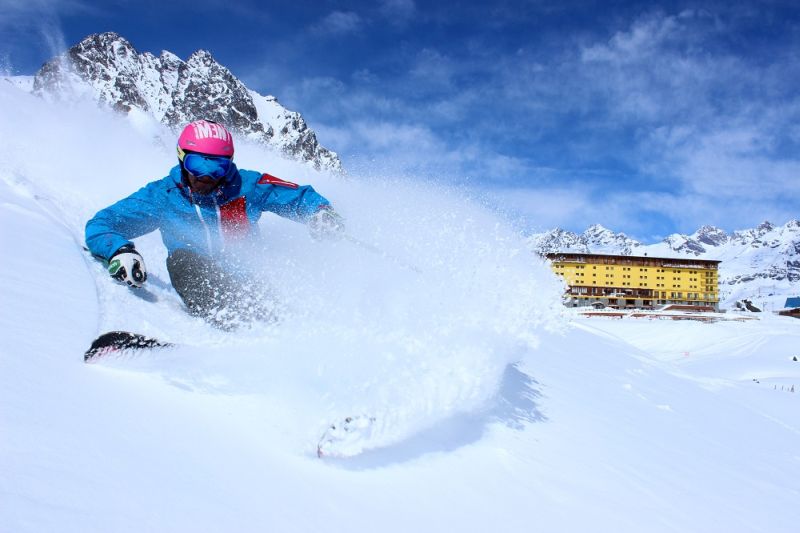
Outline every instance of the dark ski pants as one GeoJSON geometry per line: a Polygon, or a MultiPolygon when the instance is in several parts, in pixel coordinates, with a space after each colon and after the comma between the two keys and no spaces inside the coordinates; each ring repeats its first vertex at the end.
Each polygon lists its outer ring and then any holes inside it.
{"type": "Polygon", "coordinates": [[[266,290],[258,284],[232,272],[211,259],[185,249],[180,249],[171,253],[167,259],[167,267],[172,285],[192,314],[203,318],[213,325],[225,330],[235,329],[239,326],[257,320],[274,321],[274,302],[266,290]]]}

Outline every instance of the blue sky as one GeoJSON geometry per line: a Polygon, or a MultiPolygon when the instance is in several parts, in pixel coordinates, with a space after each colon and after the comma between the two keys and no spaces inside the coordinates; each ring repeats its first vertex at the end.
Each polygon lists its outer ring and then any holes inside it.
{"type": "Polygon", "coordinates": [[[595,222],[651,243],[673,232],[691,233],[704,223],[730,231],[754,226],[765,219],[780,224],[800,216],[800,10],[790,2],[619,2],[567,1],[425,2],[418,0],[269,2],[208,0],[160,2],[152,1],[0,0],[0,65],[15,74],[31,74],[54,53],[92,33],[116,30],[141,52],[167,49],[184,58],[197,48],[207,49],[252,89],[277,96],[284,105],[303,114],[324,145],[338,152],[350,171],[397,174],[458,184],[519,216],[532,231],[559,227],[579,232],[595,222]]]}

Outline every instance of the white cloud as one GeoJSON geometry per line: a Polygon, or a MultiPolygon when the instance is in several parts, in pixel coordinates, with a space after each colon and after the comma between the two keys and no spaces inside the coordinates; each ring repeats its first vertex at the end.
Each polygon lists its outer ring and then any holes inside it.
{"type": "Polygon", "coordinates": [[[747,81],[751,76],[747,67],[734,55],[709,54],[703,52],[716,35],[716,28],[710,18],[686,15],[682,16],[651,15],[634,22],[628,30],[618,32],[607,42],[592,44],[582,48],[577,66],[579,77],[589,83],[592,91],[608,96],[607,109],[611,116],[623,120],[658,122],[674,119],[691,112],[706,114],[713,110],[713,99],[720,84],[742,82],[741,74],[747,81]]]}
{"type": "Polygon", "coordinates": [[[392,25],[401,26],[408,24],[414,18],[417,13],[416,6],[413,0],[381,0],[379,10],[382,16],[388,20],[392,25]]]}
{"type": "MultiPolygon", "coordinates": [[[[714,225],[730,231],[753,227],[766,220],[780,224],[797,217],[797,212],[773,200],[747,196],[739,196],[722,199],[713,194],[698,194],[694,190],[674,193],[644,192],[630,196],[631,204],[637,207],[631,214],[640,216],[644,213],[656,213],[670,220],[680,233],[690,233],[707,224],[714,225]]],[[[644,231],[648,226],[634,220],[628,220],[623,227],[640,228],[644,231]]]]}
{"type": "MultiPolygon", "coordinates": [[[[632,147],[640,171],[653,173],[660,187],[672,185],[668,195],[640,195],[639,205],[661,213],[680,223],[690,220],[699,224],[714,218],[724,221],[727,228],[743,217],[758,221],[785,215],[787,209],[779,207],[787,195],[797,197],[800,190],[800,160],[796,154],[781,147],[787,142],[797,143],[795,126],[800,118],[800,100],[793,92],[788,96],[787,83],[797,70],[792,61],[776,56],[762,63],[718,45],[719,32],[732,31],[706,15],[689,11],[676,16],[653,15],[637,20],[627,30],[618,32],[605,42],[583,47],[580,58],[582,64],[581,79],[592,80],[594,94],[606,94],[607,123],[637,131],[632,147]]],[[[645,192],[650,185],[630,183],[629,188],[638,186],[645,192]]]]}
{"type": "Polygon", "coordinates": [[[509,188],[498,187],[484,190],[484,194],[491,203],[513,218],[520,217],[524,218],[527,226],[533,228],[535,232],[542,232],[563,225],[565,220],[576,220],[592,205],[590,199],[585,190],[560,188],[509,188]]]}
{"type": "Polygon", "coordinates": [[[354,12],[333,11],[312,27],[312,31],[319,34],[324,34],[341,35],[358,32],[361,28],[364,22],[361,16],[354,12]]]}
{"type": "Polygon", "coordinates": [[[56,19],[63,14],[88,13],[98,11],[90,4],[81,0],[0,0],[0,11],[2,15],[0,19],[0,28],[11,29],[21,26],[28,28],[38,26],[43,22],[42,17],[49,19],[56,19]]]}
{"type": "Polygon", "coordinates": [[[67,47],[59,18],[64,15],[93,14],[99,11],[97,7],[80,0],[0,0],[0,48],[6,49],[3,59],[5,70],[12,71],[14,56],[18,53],[24,54],[32,48],[44,50],[51,57],[62,53],[67,47]]]}
{"type": "Polygon", "coordinates": [[[426,48],[419,51],[415,61],[410,70],[410,75],[415,78],[415,82],[422,82],[425,88],[435,87],[442,88],[450,87],[452,78],[456,72],[457,67],[452,59],[434,49],[426,48]]]}
{"type": "Polygon", "coordinates": [[[383,149],[412,148],[418,151],[439,153],[444,152],[445,148],[437,137],[427,128],[419,125],[401,124],[385,122],[374,122],[360,121],[354,124],[354,129],[361,143],[365,143],[370,149],[383,149]]]}
{"type": "Polygon", "coordinates": [[[354,72],[351,77],[353,81],[358,84],[367,84],[372,85],[376,84],[380,82],[380,77],[368,69],[360,69],[354,72]]]}
{"type": "Polygon", "coordinates": [[[712,197],[720,201],[726,201],[731,198],[744,198],[770,200],[777,200],[786,195],[797,197],[800,193],[800,160],[777,160],[750,153],[738,153],[723,146],[706,144],[689,153],[683,167],[678,170],[692,191],[712,197]]]}
{"type": "Polygon", "coordinates": [[[636,22],[628,30],[616,32],[607,43],[598,43],[587,47],[582,50],[581,57],[584,62],[605,62],[620,63],[639,62],[645,58],[659,54],[663,45],[681,36],[683,32],[676,16],[651,15],[636,22]]]}

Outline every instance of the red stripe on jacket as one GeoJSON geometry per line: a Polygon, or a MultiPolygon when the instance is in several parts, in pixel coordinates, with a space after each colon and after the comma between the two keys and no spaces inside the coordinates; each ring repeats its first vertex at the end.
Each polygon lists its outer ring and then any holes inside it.
{"type": "Polygon", "coordinates": [[[296,189],[300,186],[295,183],[287,181],[281,179],[266,173],[264,173],[261,178],[258,182],[258,184],[267,184],[286,187],[289,188],[296,189]]]}

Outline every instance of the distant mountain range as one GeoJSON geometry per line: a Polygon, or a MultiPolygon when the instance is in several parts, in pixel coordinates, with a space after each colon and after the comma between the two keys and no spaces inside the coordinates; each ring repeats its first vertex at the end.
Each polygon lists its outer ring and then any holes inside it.
{"type": "Polygon", "coordinates": [[[199,118],[205,118],[222,123],[241,136],[268,145],[293,158],[308,162],[316,168],[342,173],[343,169],[337,154],[320,145],[314,132],[299,113],[287,110],[272,96],[263,96],[249,89],[205,50],[194,51],[185,62],[171,52],[163,51],[158,58],[147,52],[139,54],[125,37],[109,32],[90,35],[61,55],[47,62],[34,77],[32,91],[46,98],[64,99],[76,94],[89,95],[99,102],[123,113],[144,113],[175,129],[199,118]]]}
{"type": "Polygon", "coordinates": [[[777,226],[765,221],[754,229],[736,231],[731,234],[712,226],[703,226],[691,235],[672,234],[657,244],[645,245],[621,233],[616,233],[600,225],[593,225],[581,234],[557,229],[531,236],[528,241],[532,249],[538,253],[561,252],[604,253],[626,255],[661,257],[696,257],[706,259],[720,260],[720,288],[723,307],[731,307],[737,300],[748,299],[758,302],[768,309],[776,309],[782,307],[786,297],[800,295],[800,221],[792,220],[782,226],[777,226]]]}

